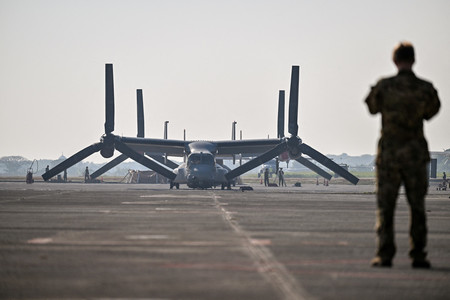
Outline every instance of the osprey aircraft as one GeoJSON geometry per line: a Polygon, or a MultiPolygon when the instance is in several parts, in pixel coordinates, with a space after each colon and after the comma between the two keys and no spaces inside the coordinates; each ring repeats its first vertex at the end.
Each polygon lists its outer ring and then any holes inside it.
{"type": "Polygon", "coordinates": [[[142,91],[138,90],[138,137],[124,137],[113,134],[114,128],[114,97],[113,64],[105,64],[105,131],[100,141],[81,150],[42,175],[43,179],[47,180],[76,164],[96,152],[100,152],[105,159],[113,156],[116,149],[121,155],[97,171],[92,174],[94,178],[124,160],[129,158],[151,169],[170,180],[170,188],[177,187],[181,184],[186,184],[191,188],[210,188],[218,186],[229,188],[235,178],[274,158],[278,158],[283,161],[293,159],[301,163],[327,179],[331,179],[331,175],[303,156],[305,154],[352,183],[356,185],[359,179],[310,146],[304,143],[298,135],[298,121],[299,66],[292,67],[289,101],[289,111],[288,130],[290,137],[284,137],[284,91],[280,91],[279,100],[278,123],[278,137],[274,139],[259,139],[215,141],[193,141],[164,139],[144,138],[143,127],[143,116],[139,112],[139,98],[142,98],[142,91]],[[233,158],[237,156],[244,157],[252,157],[250,160],[231,170],[216,163],[216,158],[233,158]],[[185,162],[178,166],[166,159],[170,156],[185,157],[185,162]]]}

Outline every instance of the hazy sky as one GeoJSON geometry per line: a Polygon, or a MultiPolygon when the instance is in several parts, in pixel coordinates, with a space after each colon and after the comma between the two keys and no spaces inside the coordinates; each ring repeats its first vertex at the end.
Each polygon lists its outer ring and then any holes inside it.
{"type": "MultiPolygon", "coordinates": [[[[325,154],[347,153],[351,155],[374,154],[380,128],[380,116],[370,116],[363,101],[371,86],[381,77],[396,74],[395,67],[391,61],[392,48],[401,40],[410,40],[416,47],[416,74],[431,81],[438,90],[442,105],[440,113],[424,126],[431,151],[440,151],[450,147],[450,32],[450,1],[394,0],[356,1],[245,1],[161,1],[80,1],[0,0],[0,156],[22,155],[28,158],[57,158],[62,154],[68,156],[99,140],[104,131],[104,63],[114,63],[116,112],[115,134],[136,137],[136,89],[143,89],[146,137],[162,138],[164,121],[169,120],[169,138],[183,139],[183,128],[187,133],[187,139],[225,140],[231,138],[231,122],[237,121],[237,133],[242,129],[244,138],[263,138],[276,136],[278,90],[285,89],[288,96],[291,66],[300,65],[299,136],[308,144],[325,154]]],[[[106,160],[97,155],[86,160],[99,162],[106,160]]]]}

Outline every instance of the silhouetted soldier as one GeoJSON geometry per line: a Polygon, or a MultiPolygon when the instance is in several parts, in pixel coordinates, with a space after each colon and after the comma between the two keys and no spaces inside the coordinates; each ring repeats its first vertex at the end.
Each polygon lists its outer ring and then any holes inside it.
{"type": "Polygon", "coordinates": [[[264,182],[265,186],[269,186],[269,168],[265,168],[264,175],[264,182]]]}
{"type": "Polygon", "coordinates": [[[376,228],[378,239],[376,256],[372,261],[372,266],[390,267],[396,251],[394,239],[394,211],[400,185],[404,184],[411,214],[410,231],[410,250],[409,255],[412,260],[412,268],[430,268],[430,264],[426,257],[427,231],[424,199],[427,191],[427,164],[430,160],[427,143],[423,131],[423,120],[429,120],[439,111],[440,102],[436,91],[431,83],[417,78],[411,69],[415,61],[414,48],[410,43],[400,43],[393,51],[393,60],[398,69],[398,75],[389,78],[381,79],[371,90],[365,101],[371,114],[382,113],[382,124],[381,137],[378,144],[378,151],[376,163],[377,169],[377,217],[376,228]]]}
{"type": "MultiPolygon", "coordinates": [[[[49,165],[47,165],[45,169],[46,174],[49,170],[49,165]]],[[[45,180],[45,181],[49,181],[47,180],[49,179],[45,180]]]]}
{"type": "MultiPolygon", "coordinates": [[[[446,172],[443,172],[443,183],[444,189],[446,189],[447,183],[447,179],[446,172]]],[[[450,189],[450,186],[449,187],[450,189]]]]}
{"type": "Polygon", "coordinates": [[[88,182],[90,180],[90,176],[88,166],[86,166],[85,173],[85,182],[88,182]]]}
{"type": "Polygon", "coordinates": [[[284,172],[282,168],[280,168],[279,171],[278,176],[279,174],[279,186],[287,186],[284,179],[284,172]]]}

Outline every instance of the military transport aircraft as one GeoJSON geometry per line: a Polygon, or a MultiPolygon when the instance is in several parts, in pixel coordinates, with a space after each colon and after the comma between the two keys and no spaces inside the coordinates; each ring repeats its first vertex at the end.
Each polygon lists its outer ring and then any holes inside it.
{"type": "Polygon", "coordinates": [[[105,69],[106,82],[105,87],[105,132],[100,141],[81,150],[42,175],[43,179],[47,180],[96,152],[100,152],[103,157],[108,158],[112,157],[115,150],[160,174],[169,179],[171,188],[185,182],[190,188],[210,188],[219,185],[230,188],[231,183],[235,178],[272,159],[280,156],[285,159],[295,159],[329,180],[332,176],[302,156],[302,152],[352,183],[356,185],[359,179],[319,152],[303,142],[298,136],[298,112],[299,66],[292,66],[289,108],[288,130],[290,137],[284,137],[284,127],[280,119],[282,113],[284,118],[284,112],[279,112],[278,139],[231,140],[225,141],[193,141],[143,138],[143,134],[138,133],[138,137],[122,137],[113,134],[114,128],[114,101],[113,68],[112,64],[106,64],[105,69]],[[232,170],[221,167],[216,161],[216,157],[232,157],[236,155],[253,158],[232,170]],[[152,157],[148,157],[143,154],[154,155],[159,158],[163,156],[177,156],[186,158],[186,162],[173,169],[162,164],[152,157]]]}

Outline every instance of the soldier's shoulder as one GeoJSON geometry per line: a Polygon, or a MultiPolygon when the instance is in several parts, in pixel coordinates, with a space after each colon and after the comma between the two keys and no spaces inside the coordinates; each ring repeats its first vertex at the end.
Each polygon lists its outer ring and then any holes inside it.
{"type": "Polygon", "coordinates": [[[375,86],[376,87],[380,88],[381,87],[389,85],[395,80],[396,76],[391,76],[387,77],[383,77],[378,80],[375,86]]]}
{"type": "Polygon", "coordinates": [[[415,77],[417,78],[417,82],[423,86],[429,88],[434,88],[432,82],[424,79],[423,78],[415,77]]]}

